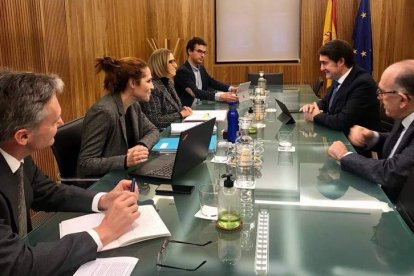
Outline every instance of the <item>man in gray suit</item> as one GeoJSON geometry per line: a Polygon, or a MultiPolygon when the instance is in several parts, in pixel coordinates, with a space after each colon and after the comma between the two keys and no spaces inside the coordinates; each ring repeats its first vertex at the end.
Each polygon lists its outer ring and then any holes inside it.
{"type": "Polygon", "coordinates": [[[372,149],[381,153],[381,159],[378,160],[364,157],[355,153],[349,152],[344,144],[338,141],[334,142],[328,149],[328,154],[335,159],[340,161],[342,169],[359,175],[372,181],[380,184],[391,200],[395,200],[410,172],[414,170],[414,122],[414,79],[414,60],[405,60],[391,65],[384,72],[378,85],[377,96],[382,103],[385,110],[386,115],[394,119],[395,123],[390,133],[379,133],[360,126],[353,126],[349,135],[349,140],[353,145],[367,149],[372,149]]]}
{"type": "Polygon", "coordinates": [[[4,71],[0,73],[0,270],[2,275],[60,275],[68,272],[89,261],[96,259],[97,253],[101,248],[127,231],[139,214],[137,202],[138,193],[128,192],[132,181],[122,180],[110,193],[100,193],[62,184],[58,185],[41,172],[34,163],[30,155],[35,151],[52,145],[58,126],[62,124],[61,110],[56,94],[62,92],[64,84],[58,76],[32,73],[24,73],[4,71]],[[89,231],[68,235],[57,241],[39,243],[35,246],[28,246],[21,239],[32,229],[29,211],[31,208],[37,211],[63,211],[80,212],[105,211],[105,217],[101,224],[89,231]]]}

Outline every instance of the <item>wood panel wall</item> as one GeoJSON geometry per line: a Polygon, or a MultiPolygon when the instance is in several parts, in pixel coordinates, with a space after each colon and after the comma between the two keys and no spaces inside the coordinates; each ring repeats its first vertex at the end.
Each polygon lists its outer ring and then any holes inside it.
{"type": "MultiPolygon", "coordinates": [[[[187,40],[195,35],[202,37],[207,41],[210,54],[206,57],[205,65],[212,75],[225,82],[236,84],[246,80],[248,72],[263,70],[267,72],[283,72],[285,83],[312,83],[320,76],[317,51],[321,44],[323,24],[326,7],[326,0],[302,0],[301,9],[301,62],[297,64],[276,63],[272,64],[244,64],[214,65],[214,0],[0,0],[0,66],[21,70],[55,73],[62,77],[66,85],[65,93],[59,97],[62,107],[62,118],[67,121],[82,115],[99,98],[103,95],[102,86],[103,76],[94,74],[94,58],[106,55],[117,57],[135,56],[147,59],[152,51],[146,41],[146,37],[153,38],[162,46],[167,38],[169,47],[173,48],[178,38],[184,39],[176,58],[181,63],[186,60],[185,45],[187,40]]],[[[373,76],[378,81],[382,71],[390,64],[396,61],[414,57],[414,49],[412,45],[414,30],[414,0],[371,0],[373,39],[374,69],[373,76]]],[[[338,0],[337,12],[338,22],[338,37],[352,43],[352,31],[359,0],[338,0]]],[[[51,152],[47,150],[36,153],[35,158],[43,169],[53,177],[56,177],[56,169],[51,152]]]]}

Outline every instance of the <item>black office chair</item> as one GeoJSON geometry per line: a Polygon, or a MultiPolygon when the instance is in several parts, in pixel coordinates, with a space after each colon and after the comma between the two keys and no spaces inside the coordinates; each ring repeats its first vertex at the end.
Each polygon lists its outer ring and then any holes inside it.
{"type": "Polygon", "coordinates": [[[321,97],[320,93],[324,83],[323,79],[320,76],[313,85],[312,88],[315,95],[319,98],[321,98],[321,97]]]}
{"type": "Polygon", "coordinates": [[[397,209],[404,220],[413,232],[414,232],[414,168],[413,168],[410,175],[401,190],[397,198],[396,203],[396,209],[397,209]]]}
{"type": "MultiPolygon", "coordinates": [[[[264,76],[267,82],[267,85],[283,85],[283,73],[265,73],[264,76]]],[[[251,81],[251,85],[257,85],[258,83],[259,73],[248,73],[248,81],[251,81]]]]}
{"type": "Polygon", "coordinates": [[[61,182],[67,184],[79,186],[86,188],[99,179],[95,178],[78,178],[76,172],[79,153],[81,145],[81,140],[82,128],[84,117],[80,117],[63,125],[58,128],[54,144],[52,145],[52,149],[59,168],[59,177],[61,182]]]}

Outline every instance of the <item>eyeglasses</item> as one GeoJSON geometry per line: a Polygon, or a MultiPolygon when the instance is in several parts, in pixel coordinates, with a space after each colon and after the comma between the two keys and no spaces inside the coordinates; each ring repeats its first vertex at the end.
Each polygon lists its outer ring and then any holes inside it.
{"type": "Polygon", "coordinates": [[[378,98],[382,98],[384,94],[395,94],[399,92],[397,91],[383,91],[382,89],[378,88],[376,92],[376,94],[378,98]]]}
{"type": "Polygon", "coordinates": [[[166,252],[168,244],[171,243],[175,243],[191,245],[200,247],[205,246],[212,243],[212,241],[209,241],[203,244],[192,243],[188,242],[173,240],[166,239],[164,241],[160,251],[158,252],[157,257],[156,266],[181,270],[190,271],[196,271],[208,261],[205,260],[196,267],[194,268],[189,268],[173,266],[162,264],[162,258],[165,257],[166,252]]]}
{"type": "Polygon", "coordinates": [[[208,52],[206,51],[204,51],[200,49],[197,49],[193,50],[200,54],[208,55],[208,52]]]}
{"type": "Polygon", "coordinates": [[[167,62],[170,64],[176,64],[176,60],[174,59],[170,60],[167,62]]]}

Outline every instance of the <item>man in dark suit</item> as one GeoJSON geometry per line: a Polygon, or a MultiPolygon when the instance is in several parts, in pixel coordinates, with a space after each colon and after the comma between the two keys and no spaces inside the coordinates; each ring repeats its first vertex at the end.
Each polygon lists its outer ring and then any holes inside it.
{"type": "Polygon", "coordinates": [[[376,85],[370,74],[363,69],[357,66],[354,62],[354,55],[352,47],[346,42],[341,40],[333,40],[322,46],[319,51],[320,70],[324,72],[327,79],[332,79],[332,84],[328,92],[325,97],[316,103],[304,105],[301,109],[304,113],[305,119],[323,125],[332,129],[343,131],[347,135],[351,127],[356,124],[372,129],[378,130],[380,122],[379,114],[379,104],[375,93],[376,89],[376,85]]]}
{"type": "Polygon", "coordinates": [[[183,106],[191,106],[195,98],[214,101],[237,101],[238,99],[235,93],[237,92],[237,88],[221,83],[210,76],[202,64],[207,53],[207,45],[205,41],[198,37],[194,37],[188,41],[186,48],[188,58],[186,62],[178,68],[175,78],[175,88],[179,96],[183,106]]]}
{"type": "Polygon", "coordinates": [[[340,161],[342,169],[359,175],[369,180],[380,184],[391,200],[395,200],[408,176],[414,169],[414,122],[414,60],[405,60],[394,64],[388,67],[382,75],[377,92],[378,97],[381,101],[384,107],[386,115],[396,120],[391,133],[379,133],[360,126],[355,126],[350,130],[349,139],[353,145],[367,149],[374,149],[380,152],[382,157],[378,160],[367,158],[355,153],[349,152],[344,144],[338,141],[334,142],[328,149],[328,154],[335,159],[340,161]]]}
{"type": "Polygon", "coordinates": [[[138,194],[129,192],[131,181],[123,180],[109,193],[98,193],[73,186],[55,183],[42,173],[29,155],[35,151],[52,145],[58,126],[62,124],[61,110],[56,94],[62,92],[64,84],[59,77],[52,75],[3,71],[0,75],[0,270],[2,275],[59,275],[75,269],[82,264],[95,259],[101,248],[127,231],[139,214],[137,202],[138,194]],[[57,241],[40,243],[35,246],[28,246],[21,240],[32,227],[29,212],[31,208],[37,211],[61,211],[86,212],[106,210],[105,217],[101,224],[89,231],[68,235],[57,241]]]}

